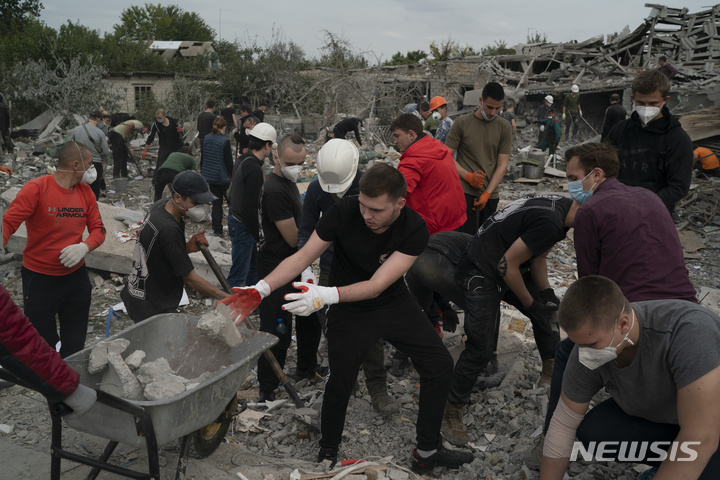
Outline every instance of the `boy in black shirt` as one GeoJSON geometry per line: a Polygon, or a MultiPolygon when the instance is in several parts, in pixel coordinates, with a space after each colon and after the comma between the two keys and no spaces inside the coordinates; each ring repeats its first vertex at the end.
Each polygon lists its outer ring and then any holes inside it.
{"type": "Polygon", "coordinates": [[[402,277],[428,243],[428,230],[422,218],[415,212],[405,206],[406,183],[402,174],[391,166],[379,164],[370,168],[360,180],[360,196],[346,196],[330,208],[318,223],[315,231],[303,248],[281,263],[275,270],[253,287],[232,290],[238,294],[259,294],[264,297],[297,276],[333,243],[334,249],[330,278],[331,287],[295,282],[294,286],[303,292],[287,295],[283,309],[299,315],[307,315],[327,305],[327,335],[330,372],[326,382],[321,413],[321,435],[318,461],[336,461],[345,421],[346,411],[359,368],[370,347],[382,338],[410,357],[421,379],[417,425],[417,447],[413,452],[413,471],[429,472],[436,466],[458,467],[473,460],[473,454],[443,448],[440,433],[442,414],[449,387],[452,358],[416,301],[409,293],[402,277]]]}

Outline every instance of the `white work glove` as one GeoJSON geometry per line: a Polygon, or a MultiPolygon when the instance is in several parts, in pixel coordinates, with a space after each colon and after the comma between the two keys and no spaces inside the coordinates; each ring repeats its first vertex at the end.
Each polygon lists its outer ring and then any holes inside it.
{"type": "Polygon", "coordinates": [[[293,287],[302,291],[302,293],[294,293],[285,295],[284,299],[292,302],[283,305],[282,309],[300,316],[307,316],[319,310],[325,306],[335,304],[339,302],[339,290],[335,287],[325,287],[319,286],[309,283],[293,282],[293,287]]]}
{"type": "Polygon", "coordinates": [[[317,279],[313,272],[312,268],[313,267],[309,266],[302,272],[301,277],[301,282],[303,283],[318,284],[317,279]]]}
{"type": "Polygon", "coordinates": [[[543,124],[542,126],[541,124],[540,129],[541,132],[545,130],[545,126],[543,124]]]}
{"type": "Polygon", "coordinates": [[[77,388],[72,394],[65,398],[64,403],[74,411],[70,414],[78,415],[82,415],[91,409],[95,403],[97,398],[97,393],[95,390],[80,384],[79,384],[77,388]]]}
{"type": "Polygon", "coordinates": [[[67,246],[61,252],[59,258],[61,262],[65,267],[70,268],[74,267],[76,265],[81,261],[82,261],[89,251],[89,247],[85,243],[81,242],[80,243],[67,246]]]}

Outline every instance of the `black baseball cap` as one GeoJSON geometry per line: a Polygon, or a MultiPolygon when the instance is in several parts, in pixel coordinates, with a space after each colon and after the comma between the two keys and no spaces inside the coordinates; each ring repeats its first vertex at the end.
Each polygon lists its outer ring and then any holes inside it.
{"type": "Polygon", "coordinates": [[[187,170],[176,175],[172,183],[173,190],[181,195],[190,197],[196,204],[208,204],[218,198],[209,191],[209,186],[206,180],[200,173],[187,170]]]}

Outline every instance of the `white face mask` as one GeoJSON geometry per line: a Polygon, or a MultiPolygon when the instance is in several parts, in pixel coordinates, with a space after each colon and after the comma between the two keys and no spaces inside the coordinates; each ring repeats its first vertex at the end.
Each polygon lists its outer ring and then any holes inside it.
{"type": "Polygon", "coordinates": [[[208,217],[210,206],[206,204],[202,204],[189,208],[186,212],[186,216],[192,221],[198,223],[204,221],[208,217]]]}
{"type": "MultiPolygon", "coordinates": [[[[589,369],[593,370],[617,358],[617,348],[626,341],[631,345],[636,345],[629,338],[630,330],[631,332],[634,325],[635,319],[634,309],[633,311],[631,307],[633,318],[632,323],[628,332],[618,345],[614,347],[612,345],[614,338],[615,332],[613,332],[613,336],[608,347],[601,349],[596,349],[588,347],[579,347],[579,362],[589,369]]],[[[624,313],[624,307],[618,318],[624,313]]]]}
{"type": "Polygon", "coordinates": [[[432,115],[431,115],[434,120],[440,120],[441,118],[441,114],[438,112],[433,112],[432,115]]]}
{"type": "Polygon", "coordinates": [[[662,107],[654,107],[640,106],[636,106],[635,110],[638,114],[641,121],[645,126],[659,115],[662,107]]]}
{"type": "Polygon", "coordinates": [[[86,184],[91,184],[95,182],[97,178],[97,173],[96,169],[94,165],[91,165],[89,169],[85,171],[81,180],[81,182],[85,183],[86,184]]]}
{"type": "Polygon", "coordinates": [[[281,170],[285,178],[292,182],[296,182],[303,168],[303,165],[298,165],[282,166],[281,164],[281,170]]]}

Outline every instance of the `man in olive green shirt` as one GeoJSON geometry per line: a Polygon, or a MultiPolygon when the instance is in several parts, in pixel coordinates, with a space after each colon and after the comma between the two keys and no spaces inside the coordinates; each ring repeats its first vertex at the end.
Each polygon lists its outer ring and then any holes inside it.
{"type": "Polygon", "coordinates": [[[563,103],[563,111],[562,117],[566,122],[565,140],[569,142],[570,138],[569,134],[571,125],[573,128],[572,135],[574,140],[577,140],[577,134],[580,121],[582,114],[582,109],[579,103],[579,89],[578,85],[572,85],[570,95],[565,96],[563,103]]]}
{"type": "Polygon", "coordinates": [[[497,189],[506,172],[512,148],[512,129],[510,123],[498,115],[502,110],[505,94],[502,86],[495,82],[489,82],[482,90],[479,108],[473,112],[460,116],[454,123],[447,137],[445,144],[453,154],[457,153],[455,163],[465,195],[467,218],[465,224],[456,230],[474,235],[482,222],[496,211],[499,200],[497,189]]]}
{"type": "Polygon", "coordinates": [[[169,155],[167,159],[160,167],[158,171],[158,180],[155,186],[155,201],[159,200],[162,196],[162,192],[168,184],[172,184],[174,178],[178,173],[189,170],[197,171],[197,164],[193,156],[191,155],[192,151],[189,146],[183,146],[178,152],[174,152],[169,155]]]}

